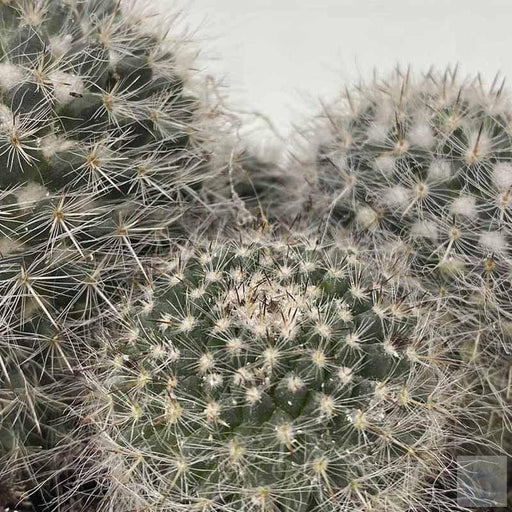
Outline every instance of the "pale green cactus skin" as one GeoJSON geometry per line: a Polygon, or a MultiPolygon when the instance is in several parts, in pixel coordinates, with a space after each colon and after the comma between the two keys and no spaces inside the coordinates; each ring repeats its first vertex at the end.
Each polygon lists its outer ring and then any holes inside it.
{"type": "Polygon", "coordinates": [[[431,335],[435,314],[410,295],[406,299],[389,281],[351,257],[346,247],[319,248],[312,237],[277,236],[252,231],[237,242],[230,240],[201,241],[179,249],[158,264],[153,284],[126,320],[126,328],[115,336],[106,332],[103,353],[93,371],[87,373],[87,389],[92,390],[77,413],[93,432],[83,474],[104,484],[104,509],[115,510],[279,511],[284,512],[389,510],[406,511],[426,503],[429,485],[425,482],[443,466],[444,451],[451,441],[452,418],[468,413],[457,406],[464,395],[458,371],[450,360],[449,342],[431,335]]]}
{"type": "Polygon", "coordinates": [[[0,391],[0,455],[7,472],[12,471],[16,459],[55,445],[64,403],[78,393],[76,375],[91,349],[87,331],[105,316],[114,319],[135,268],[145,274],[146,259],[169,245],[169,241],[184,234],[178,221],[200,204],[198,193],[202,181],[212,172],[209,161],[214,132],[206,128],[216,120],[207,112],[206,102],[189,87],[190,72],[181,62],[186,52],[184,36],[177,28],[171,43],[164,39],[165,33],[147,29],[129,3],[109,0],[1,0],[0,5],[0,391]]]}

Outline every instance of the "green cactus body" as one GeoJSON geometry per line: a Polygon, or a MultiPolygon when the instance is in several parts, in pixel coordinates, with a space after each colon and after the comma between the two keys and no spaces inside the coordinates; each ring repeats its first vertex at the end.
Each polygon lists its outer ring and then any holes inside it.
{"type": "MultiPolygon", "coordinates": [[[[314,140],[311,158],[304,160],[304,176],[310,184],[317,215],[309,216],[325,226],[324,233],[334,224],[354,231],[384,250],[390,250],[407,260],[406,271],[430,295],[440,299],[460,340],[460,352],[484,372],[493,371],[496,365],[501,366],[500,402],[506,405],[505,395],[510,396],[510,385],[505,382],[512,366],[510,349],[512,310],[512,267],[511,263],[512,217],[512,141],[510,127],[512,116],[506,90],[495,80],[487,90],[479,77],[472,81],[457,79],[457,71],[448,70],[444,74],[428,73],[418,78],[398,70],[389,77],[347,92],[342,101],[324,107],[325,114],[307,133],[308,140],[314,140]]],[[[510,401],[501,412],[510,427],[510,401]]]]}
{"type": "Polygon", "coordinates": [[[322,249],[304,239],[248,233],[247,242],[205,241],[181,249],[159,264],[154,289],[148,289],[138,305],[139,314],[126,318],[126,329],[114,337],[106,335],[102,358],[86,382],[91,391],[78,415],[98,433],[91,440],[90,478],[105,479],[105,510],[114,503],[117,510],[176,510],[275,511],[408,510],[411,503],[421,503],[427,493],[426,477],[441,466],[452,418],[457,415],[461,389],[457,390],[457,371],[450,368],[445,341],[431,337],[432,316],[411,298],[401,297],[398,291],[338,248],[322,249]]]}
{"type": "Polygon", "coordinates": [[[166,221],[174,216],[159,210],[159,204],[178,204],[184,195],[194,196],[194,186],[206,175],[207,152],[201,148],[200,102],[184,92],[184,77],[180,77],[174,66],[174,56],[158,37],[146,34],[114,3],[104,5],[92,2],[14,2],[4,9],[12,10],[17,22],[14,27],[4,27],[1,35],[5,54],[0,65],[3,77],[0,85],[1,93],[2,171],[0,184],[11,207],[4,214],[6,224],[1,226],[3,255],[40,249],[42,243],[71,247],[80,259],[119,251],[118,237],[125,236],[123,253],[132,253],[154,231],[167,228],[166,221]],[[94,209],[98,205],[108,207],[103,211],[94,209]]]}
{"type": "Polygon", "coordinates": [[[184,36],[177,32],[172,42],[148,30],[128,4],[110,0],[0,0],[0,392],[3,398],[0,408],[0,421],[9,439],[2,443],[1,455],[8,454],[17,445],[51,446],[47,412],[69,393],[61,388],[51,397],[49,393],[62,373],[73,374],[91,351],[87,334],[91,322],[115,314],[134,268],[145,273],[145,259],[162,248],[168,239],[183,234],[176,221],[199,204],[198,191],[202,180],[211,174],[209,143],[214,132],[205,129],[213,119],[189,82],[190,71],[180,71],[186,53],[184,36]]]}
{"type": "MultiPolygon", "coordinates": [[[[377,81],[372,85],[359,87],[356,95],[346,94],[349,106],[335,105],[326,109],[328,120],[323,131],[318,128],[315,140],[317,144],[316,161],[310,177],[315,184],[316,196],[330,223],[338,223],[385,238],[395,234],[411,248],[412,273],[423,276],[423,286],[436,286],[441,294],[467,292],[460,299],[467,302],[479,300],[474,296],[483,288],[481,297],[488,292],[497,298],[510,290],[510,233],[512,205],[510,190],[512,183],[510,112],[503,88],[494,85],[486,92],[479,81],[461,82],[448,70],[442,77],[431,72],[415,82],[411,75],[397,72],[387,80],[377,81]],[[457,278],[458,292],[449,286],[457,278]],[[465,287],[460,285],[460,278],[466,281],[465,287]]],[[[491,309],[492,300],[483,298],[491,309]]]]}

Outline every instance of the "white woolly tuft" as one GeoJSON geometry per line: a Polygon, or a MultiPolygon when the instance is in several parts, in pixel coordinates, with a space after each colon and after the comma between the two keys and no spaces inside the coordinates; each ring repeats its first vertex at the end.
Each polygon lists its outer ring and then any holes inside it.
{"type": "Polygon", "coordinates": [[[18,203],[22,206],[24,205],[28,206],[32,203],[40,201],[49,195],[48,191],[43,185],[33,182],[29,182],[24,186],[17,189],[14,193],[18,203]]]}
{"type": "Polygon", "coordinates": [[[430,165],[428,171],[428,176],[431,181],[442,181],[447,180],[451,178],[451,169],[450,162],[446,160],[434,160],[430,165]]]}
{"type": "Polygon", "coordinates": [[[12,64],[8,62],[0,63],[0,86],[3,90],[8,91],[18,84],[23,81],[24,74],[24,70],[19,66],[12,64]]]}
{"type": "Polygon", "coordinates": [[[20,251],[23,245],[19,242],[6,237],[0,237],[0,257],[4,257],[9,255],[20,251]]]}
{"type": "Polygon", "coordinates": [[[49,39],[50,43],[49,47],[51,52],[54,56],[58,58],[64,56],[68,52],[69,52],[72,46],[72,35],[68,34],[64,36],[54,36],[49,39]]]}
{"type": "Polygon", "coordinates": [[[46,159],[50,159],[54,155],[59,152],[65,151],[70,149],[74,147],[76,143],[75,141],[69,140],[62,136],[56,136],[52,134],[45,137],[41,140],[41,150],[43,154],[46,159]]]}
{"type": "Polygon", "coordinates": [[[454,215],[459,215],[471,218],[475,218],[478,213],[476,203],[476,198],[473,196],[464,195],[459,197],[454,200],[450,206],[450,212],[454,215]]]}
{"type": "Polygon", "coordinates": [[[357,210],[356,217],[356,221],[359,226],[365,229],[372,230],[376,230],[379,226],[379,217],[376,211],[369,207],[362,207],[357,210]]]}
{"type": "Polygon", "coordinates": [[[508,246],[506,238],[504,234],[498,231],[489,231],[491,232],[482,233],[479,240],[481,245],[490,251],[496,253],[502,253],[507,252],[508,246]]]}
{"type": "Polygon", "coordinates": [[[13,125],[13,114],[12,112],[6,105],[0,104],[0,130],[5,130],[7,131],[12,129],[13,125]]]}
{"type": "Polygon", "coordinates": [[[110,65],[114,67],[118,64],[122,57],[122,54],[113,50],[109,50],[109,57],[110,65]]]}
{"type": "Polygon", "coordinates": [[[407,206],[410,196],[410,190],[400,185],[396,185],[391,187],[384,192],[382,200],[384,205],[392,207],[399,207],[397,206],[403,207],[407,206]]]}
{"type": "Polygon", "coordinates": [[[430,125],[427,120],[419,120],[414,124],[408,132],[407,137],[411,144],[423,148],[430,148],[435,142],[435,138],[430,125]]]}
{"type": "Polygon", "coordinates": [[[80,95],[84,92],[84,85],[82,80],[79,76],[59,71],[55,71],[50,76],[54,89],[55,96],[57,103],[63,105],[72,101],[74,98],[73,94],[80,95]]]}
{"type": "Polygon", "coordinates": [[[481,161],[488,156],[492,148],[491,139],[487,133],[478,129],[467,130],[468,144],[464,155],[466,163],[471,164],[481,161]]]}
{"type": "Polygon", "coordinates": [[[372,123],[367,132],[368,140],[370,142],[377,143],[381,143],[386,141],[387,137],[390,127],[389,123],[381,122],[379,123],[372,123]]]}
{"type": "Polygon", "coordinates": [[[494,166],[492,175],[493,181],[496,187],[500,191],[505,191],[509,190],[512,186],[512,164],[508,163],[503,163],[499,162],[494,166]]]}
{"type": "Polygon", "coordinates": [[[444,259],[439,263],[439,267],[442,272],[449,275],[462,275],[466,269],[466,265],[464,261],[460,258],[456,257],[449,257],[444,259]]]}
{"type": "Polygon", "coordinates": [[[374,168],[380,171],[386,175],[390,175],[393,173],[396,159],[392,156],[388,155],[381,155],[375,159],[374,164],[374,168]]]}
{"type": "Polygon", "coordinates": [[[410,232],[411,232],[411,236],[421,238],[427,238],[435,242],[438,238],[438,227],[434,222],[430,221],[418,221],[412,225],[410,232]]]}

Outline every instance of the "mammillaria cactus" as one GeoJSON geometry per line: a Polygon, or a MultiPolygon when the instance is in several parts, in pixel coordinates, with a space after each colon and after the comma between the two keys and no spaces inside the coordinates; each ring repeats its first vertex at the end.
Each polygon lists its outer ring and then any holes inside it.
{"type": "MultiPolygon", "coordinates": [[[[325,108],[325,114],[308,135],[314,139],[316,151],[304,170],[320,207],[324,209],[323,221],[347,226],[385,238],[396,233],[403,242],[412,246],[413,272],[427,276],[422,283],[436,285],[441,293],[447,293],[443,287],[455,277],[468,279],[466,300],[487,285],[480,298],[491,308],[486,292],[500,296],[510,288],[510,247],[512,202],[511,125],[512,113],[503,88],[493,83],[489,91],[485,90],[479,78],[471,82],[457,80],[456,72],[446,71],[442,76],[430,71],[416,82],[411,74],[397,71],[387,80],[377,80],[372,84],[359,86],[353,93],[347,92],[344,100],[325,108]]],[[[504,335],[509,329],[509,313],[503,311],[501,326],[504,335]]]]}
{"type": "Polygon", "coordinates": [[[447,314],[458,320],[461,349],[476,365],[484,364],[491,373],[496,374],[495,365],[500,365],[499,378],[494,377],[493,393],[499,400],[509,431],[512,366],[510,348],[512,332],[512,262],[511,258],[512,224],[512,109],[503,83],[498,83],[498,76],[487,89],[478,75],[474,80],[459,80],[456,69],[438,73],[431,71],[418,78],[411,73],[397,70],[386,79],[375,79],[369,84],[362,83],[352,91],[346,90],[339,101],[324,106],[324,113],[302,134],[309,140],[305,157],[299,157],[317,209],[310,217],[326,233],[331,225],[341,225],[367,239],[373,238],[382,251],[387,243],[409,260],[407,266],[420,287],[445,302],[447,314]]]}
{"type": "Polygon", "coordinates": [[[71,374],[79,369],[81,348],[88,343],[84,335],[91,320],[115,313],[127,277],[137,268],[145,274],[144,257],[156,251],[162,241],[168,239],[176,220],[200,201],[197,190],[201,181],[212,171],[208,163],[213,130],[207,129],[215,119],[202,98],[193,91],[185,33],[176,26],[174,38],[166,38],[166,31],[150,30],[133,4],[109,0],[1,0],[0,7],[0,334],[1,452],[23,452],[31,444],[44,445],[51,437],[42,419],[72,392],[72,388],[60,388],[50,397],[61,372],[71,374]]]}
{"type": "Polygon", "coordinates": [[[2,121],[3,147],[1,247],[3,257],[21,251],[25,257],[31,252],[42,251],[47,257],[64,252],[71,253],[70,259],[101,261],[105,257],[120,265],[127,260],[138,261],[141,240],[149,242],[168,227],[174,219],[170,204],[178,205],[183,195],[194,196],[194,185],[207,175],[207,148],[201,144],[207,136],[200,125],[207,118],[200,101],[183,91],[186,78],[177,68],[176,53],[180,51],[179,44],[172,48],[160,37],[144,32],[134,14],[122,10],[119,2],[10,1],[3,7],[4,26],[1,34],[5,52],[2,62],[2,121]]]}
{"type": "Polygon", "coordinates": [[[459,370],[450,357],[450,342],[434,334],[435,310],[429,310],[412,294],[406,297],[384,276],[353,259],[343,245],[321,248],[310,237],[269,235],[251,232],[239,241],[200,241],[178,249],[156,266],[154,284],[126,320],[126,328],[114,336],[107,331],[100,361],[86,374],[88,395],[77,411],[92,438],[83,456],[89,469],[79,473],[104,484],[104,510],[131,510],[264,511],[299,512],[322,511],[418,510],[427,501],[428,481],[443,469],[445,450],[454,439],[456,423],[471,410],[459,407],[465,394],[459,370]]]}

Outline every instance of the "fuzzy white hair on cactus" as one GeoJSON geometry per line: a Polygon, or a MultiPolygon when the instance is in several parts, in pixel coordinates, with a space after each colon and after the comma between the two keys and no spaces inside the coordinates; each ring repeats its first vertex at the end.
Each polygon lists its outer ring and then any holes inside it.
{"type": "Polygon", "coordinates": [[[0,62],[0,88],[6,91],[10,91],[14,87],[23,81],[26,73],[24,69],[20,66],[13,64],[9,62],[0,62]]]}
{"type": "Polygon", "coordinates": [[[383,155],[376,158],[374,162],[374,166],[376,170],[381,172],[386,176],[390,175],[394,172],[395,166],[396,158],[390,155],[383,155]]]}
{"type": "Polygon", "coordinates": [[[474,196],[466,195],[461,195],[452,202],[450,206],[450,212],[454,215],[458,215],[470,218],[475,218],[478,213],[476,202],[476,198],[474,196]]]}
{"type": "Polygon", "coordinates": [[[50,79],[54,87],[54,92],[56,100],[59,105],[64,105],[71,102],[76,97],[82,96],[84,91],[84,84],[82,79],[75,74],[68,73],[61,71],[56,71],[50,74],[50,79]]]}
{"type": "Polygon", "coordinates": [[[450,179],[452,174],[450,162],[446,160],[440,159],[434,159],[431,163],[428,169],[428,176],[431,181],[444,181],[450,179]]]}
{"type": "Polygon", "coordinates": [[[512,186],[512,164],[507,162],[499,162],[494,165],[492,174],[493,182],[498,190],[498,191],[502,192],[509,191],[512,186]]]}
{"type": "Polygon", "coordinates": [[[427,119],[421,119],[416,121],[407,133],[407,138],[411,144],[418,147],[427,149],[432,147],[436,140],[431,127],[427,119]]]}
{"type": "Polygon", "coordinates": [[[16,198],[19,205],[24,208],[28,208],[38,202],[45,198],[49,197],[49,192],[46,187],[40,184],[31,182],[17,189],[14,194],[16,198]]]}
{"type": "Polygon", "coordinates": [[[373,230],[374,231],[378,229],[380,220],[378,213],[374,208],[368,207],[360,207],[357,211],[356,216],[356,220],[358,225],[365,229],[373,230]]]}
{"type": "Polygon", "coordinates": [[[396,185],[384,191],[382,199],[383,204],[387,206],[394,207],[398,207],[405,208],[410,200],[411,194],[411,190],[407,189],[407,188],[400,185],[396,185]]]}
{"type": "Polygon", "coordinates": [[[439,231],[438,227],[434,222],[427,220],[421,220],[414,223],[411,227],[411,237],[426,238],[434,241],[438,240],[439,235],[439,231]]]}
{"type": "Polygon", "coordinates": [[[491,232],[482,233],[480,236],[479,241],[482,246],[493,253],[503,254],[507,253],[509,249],[509,245],[506,238],[505,234],[501,232],[497,231],[489,231],[491,232]]]}

